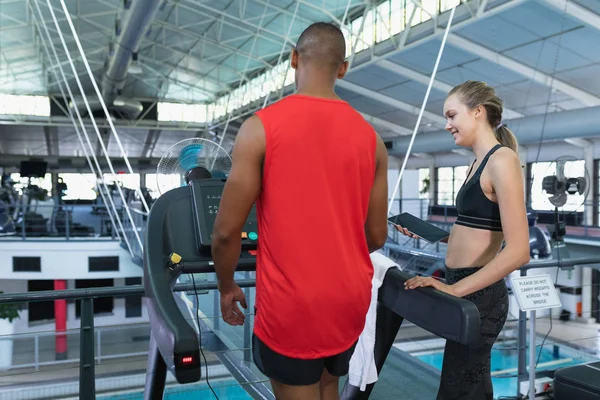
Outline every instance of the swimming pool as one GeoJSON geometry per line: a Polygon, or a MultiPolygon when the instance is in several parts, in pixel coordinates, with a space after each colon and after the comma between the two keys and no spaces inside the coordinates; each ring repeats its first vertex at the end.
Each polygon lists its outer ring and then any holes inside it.
{"type": "MultiPolygon", "coordinates": [[[[166,388],[163,399],[168,400],[214,400],[215,398],[209,387],[205,383],[200,385],[182,385],[174,387],[166,388]]],[[[212,388],[220,399],[237,400],[250,400],[253,398],[234,380],[228,380],[219,382],[211,383],[212,388]]],[[[97,397],[98,400],[143,400],[143,392],[128,392],[121,394],[97,397]]]]}
{"type": "MultiPolygon", "coordinates": [[[[510,343],[503,346],[497,346],[492,350],[491,359],[492,380],[495,398],[506,396],[515,396],[517,389],[516,375],[518,364],[518,354],[516,349],[517,343],[510,343]]],[[[592,357],[576,350],[562,345],[554,344],[553,345],[544,347],[540,356],[537,371],[560,368],[592,361],[592,357]]],[[[443,351],[435,351],[422,354],[413,354],[416,358],[440,370],[442,369],[443,355],[443,351]]],[[[529,364],[529,357],[527,351],[526,363],[529,364]]]]}

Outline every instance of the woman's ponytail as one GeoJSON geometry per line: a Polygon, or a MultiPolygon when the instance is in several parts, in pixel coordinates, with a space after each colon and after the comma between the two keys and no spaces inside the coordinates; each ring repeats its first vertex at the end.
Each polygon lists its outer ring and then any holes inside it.
{"type": "Polygon", "coordinates": [[[495,136],[498,141],[503,145],[510,148],[518,154],[518,142],[515,136],[509,128],[502,124],[500,124],[495,130],[495,136]]]}

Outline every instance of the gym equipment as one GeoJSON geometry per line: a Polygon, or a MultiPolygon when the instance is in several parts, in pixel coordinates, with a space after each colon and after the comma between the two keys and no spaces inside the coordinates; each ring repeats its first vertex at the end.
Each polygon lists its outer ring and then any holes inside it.
{"type": "MultiPolygon", "coordinates": [[[[480,331],[480,318],[479,311],[473,303],[465,299],[455,297],[429,287],[416,290],[405,290],[404,283],[414,276],[395,268],[391,268],[386,274],[384,281],[379,291],[376,324],[374,356],[377,370],[379,374],[392,347],[402,322],[405,319],[440,337],[468,345],[476,341],[480,331]]],[[[346,381],[341,396],[341,400],[361,400],[368,399],[376,383],[369,384],[364,392],[357,387],[351,385],[346,381]]]]}
{"type": "MultiPolygon", "coordinates": [[[[159,188],[162,194],[155,202],[149,214],[144,247],[144,284],[148,305],[151,333],[145,395],[146,399],[162,398],[167,369],[174,375],[179,384],[195,382],[201,378],[200,342],[199,338],[200,326],[194,323],[194,313],[181,294],[173,295],[172,288],[179,276],[185,273],[214,272],[210,249],[212,228],[231,161],[228,154],[216,143],[203,139],[194,138],[185,140],[172,146],[159,163],[157,170],[159,188]],[[175,187],[167,176],[178,173],[186,181],[186,186],[175,187]]],[[[243,240],[244,250],[240,256],[237,271],[255,271],[255,256],[247,252],[257,247],[258,238],[254,209],[248,219],[243,240]]]]}
{"type": "MultiPolygon", "coordinates": [[[[198,328],[194,323],[193,311],[186,305],[182,297],[173,294],[172,288],[178,276],[184,273],[213,272],[212,261],[204,238],[208,238],[213,218],[210,213],[214,205],[212,195],[217,200],[225,180],[217,179],[190,180],[190,186],[173,189],[157,199],[149,215],[145,248],[144,267],[145,271],[144,282],[152,331],[145,394],[146,399],[162,398],[167,370],[172,372],[179,383],[197,382],[201,377],[201,367],[198,334],[198,328]],[[204,199],[208,195],[211,201],[200,204],[194,199],[204,199]],[[198,215],[204,215],[204,222],[200,222],[198,215]]],[[[441,337],[467,344],[473,342],[479,334],[479,313],[474,304],[467,300],[451,296],[431,288],[407,291],[403,283],[413,276],[393,267],[388,272],[379,293],[379,303],[377,320],[375,358],[378,371],[382,368],[404,318],[441,337]]],[[[248,237],[244,239],[247,250],[243,249],[237,271],[255,271],[255,258],[250,252],[255,242],[251,238],[255,223],[251,215],[246,223],[248,237]]],[[[374,385],[370,385],[365,393],[346,384],[342,399],[363,399],[368,397],[374,385]]]]}
{"type": "Polygon", "coordinates": [[[9,214],[8,208],[4,202],[0,200],[0,236],[8,236],[16,234],[15,226],[13,221],[9,214]]]}
{"type": "MultiPolygon", "coordinates": [[[[180,384],[196,382],[202,377],[199,332],[201,328],[194,320],[195,313],[181,294],[174,295],[172,289],[181,273],[214,272],[210,252],[212,228],[228,171],[219,171],[224,178],[213,178],[212,165],[227,165],[227,158],[221,156],[220,149],[209,151],[203,147],[217,145],[201,143],[204,139],[195,139],[186,146],[175,145],[178,150],[168,152],[169,162],[159,163],[159,174],[178,173],[184,177],[186,185],[167,189],[155,202],[149,214],[144,247],[144,280],[151,330],[150,345],[144,399],[161,399],[164,391],[166,374],[169,370],[180,384]],[[206,153],[215,158],[222,157],[220,163],[206,161],[206,153]]],[[[403,283],[412,276],[398,269],[390,269],[380,290],[380,301],[377,320],[375,357],[378,370],[380,371],[404,318],[439,336],[466,344],[474,342],[479,333],[479,313],[474,304],[467,300],[453,297],[432,288],[406,291],[403,283]]],[[[242,235],[242,248],[237,271],[254,271],[256,260],[253,254],[259,239],[255,209],[246,220],[242,235]]],[[[347,386],[344,390],[344,399],[367,398],[374,385],[370,385],[366,392],[347,386]]],[[[263,392],[264,387],[255,389],[271,399],[273,394],[263,392]]]]}
{"type": "Polygon", "coordinates": [[[596,400],[600,398],[600,361],[592,363],[567,367],[555,371],[554,376],[554,400],[569,400],[573,399],[582,400],[596,400]]]}
{"type": "MultiPolygon", "coordinates": [[[[205,226],[210,226],[214,220],[213,196],[224,187],[224,180],[219,179],[195,180],[191,179],[190,186],[170,190],[156,200],[149,215],[144,248],[144,285],[146,293],[151,332],[145,395],[146,399],[162,398],[167,370],[174,375],[178,383],[184,384],[198,381],[202,377],[201,368],[199,330],[202,328],[195,324],[195,312],[190,308],[181,294],[173,294],[172,288],[181,274],[192,273],[215,272],[206,239],[212,230],[206,230],[205,226]],[[195,196],[210,197],[211,202],[203,202],[200,208],[195,196]]],[[[255,271],[255,256],[243,250],[236,271],[255,271]]],[[[246,248],[256,247],[258,237],[250,234],[244,239],[246,248]]],[[[250,217],[246,225],[254,229],[255,224],[250,217]]]]}

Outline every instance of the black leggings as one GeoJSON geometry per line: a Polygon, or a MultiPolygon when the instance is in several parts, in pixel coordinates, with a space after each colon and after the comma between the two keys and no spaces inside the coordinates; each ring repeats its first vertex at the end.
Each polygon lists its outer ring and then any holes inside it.
{"type": "MultiPolygon", "coordinates": [[[[503,279],[489,286],[464,297],[474,303],[479,310],[481,324],[479,337],[475,343],[470,345],[464,345],[448,340],[446,342],[439,391],[436,400],[493,400],[493,390],[491,378],[491,349],[504,325],[508,314],[508,291],[503,279]]],[[[446,268],[446,283],[453,284],[478,271],[480,267],[470,268],[446,268]]]]}

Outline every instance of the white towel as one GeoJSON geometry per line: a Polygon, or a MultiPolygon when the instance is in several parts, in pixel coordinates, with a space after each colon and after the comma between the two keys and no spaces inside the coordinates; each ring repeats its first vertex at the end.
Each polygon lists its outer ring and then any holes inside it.
{"type": "Polygon", "coordinates": [[[400,268],[400,266],[389,258],[378,252],[375,252],[370,254],[374,269],[372,281],[372,288],[371,301],[366,318],[364,329],[360,336],[354,352],[351,358],[349,368],[349,383],[355,387],[359,387],[361,391],[365,391],[367,385],[376,382],[378,378],[374,357],[375,331],[376,325],[376,315],[378,296],[378,292],[389,268],[394,267],[400,268]]]}

